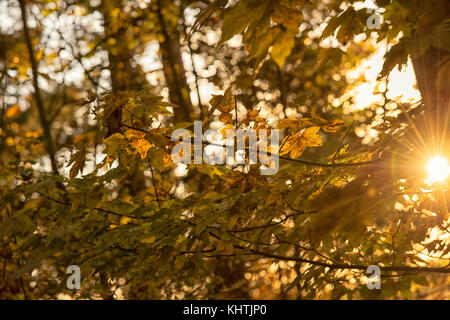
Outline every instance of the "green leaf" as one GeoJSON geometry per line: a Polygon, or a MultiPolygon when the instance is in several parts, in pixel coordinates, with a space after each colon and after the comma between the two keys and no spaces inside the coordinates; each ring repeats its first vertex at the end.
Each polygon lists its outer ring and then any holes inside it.
{"type": "Polygon", "coordinates": [[[236,35],[244,32],[248,26],[247,32],[252,30],[256,27],[263,16],[270,2],[264,2],[248,0],[241,0],[234,6],[225,10],[223,14],[224,16],[221,29],[222,31],[221,39],[219,43],[219,46],[236,35]]]}
{"type": "Polygon", "coordinates": [[[290,31],[288,32],[282,32],[277,38],[271,49],[270,54],[272,58],[277,64],[281,69],[286,59],[290,54],[292,50],[295,45],[295,32],[290,31]]]}

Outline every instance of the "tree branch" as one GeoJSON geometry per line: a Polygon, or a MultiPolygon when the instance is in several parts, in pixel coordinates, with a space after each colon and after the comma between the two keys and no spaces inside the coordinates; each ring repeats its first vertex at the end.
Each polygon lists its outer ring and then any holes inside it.
{"type": "MultiPolygon", "coordinates": [[[[279,255],[248,248],[238,245],[234,245],[234,247],[241,249],[249,250],[251,252],[264,257],[273,258],[278,260],[289,261],[293,261],[307,263],[314,265],[323,267],[327,267],[331,269],[342,269],[365,270],[369,267],[365,265],[350,264],[346,264],[328,263],[311,260],[298,257],[294,257],[284,256],[279,255]]],[[[396,271],[405,272],[421,272],[444,273],[450,273],[450,264],[444,267],[421,267],[399,266],[379,266],[380,270],[384,271],[393,272],[398,272],[396,271]]]]}
{"type": "Polygon", "coordinates": [[[44,136],[46,143],[46,149],[51,161],[52,170],[55,175],[59,175],[52,138],[50,125],[46,117],[43,101],[42,100],[40,88],[38,82],[38,68],[30,35],[27,23],[27,13],[25,0],[19,0],[23,25],[23,30],[28,51],[29,51],[29,59],[31,64],[32,72],[32,81],[34,89],[34,94],[42,128],[43,128],[44,136]]]}

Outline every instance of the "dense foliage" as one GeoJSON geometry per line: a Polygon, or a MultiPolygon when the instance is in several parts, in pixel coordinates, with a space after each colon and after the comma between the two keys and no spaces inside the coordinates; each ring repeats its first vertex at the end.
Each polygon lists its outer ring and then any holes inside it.
{"type": "Polygon", "coordinates": [[[372,14],[361,2],[334,0],[141,0],[10,0],[1,2],[0,32],[1,102],[0,153],[0,297],[15,299],[59,298],[216,299],[274,299],[449,298],[450,244],[449,193],[446,182],[427,181],[426,161],[435,154],[449,157],[448,127],[450,100],[450,2],[446,0],[377,0],[380,29],[369,28],[367,22],[372,14]],[[173,164],[170,153],[177,143],[170,138],[175,128],[193,129],[193,120],[201,120],[204,128],[281,130],[280,150],[270,150],[281,157],[277,175],[260,175],[259,165],[173,164]],[[385,50],[384,63],[375,81],[374,102],[358,108],[354,90],[369,81],[364,75],[348,77],[380,50],[385,50]],[[390,96],[391,70],[404,68],[413,66],[422,100],[390,96]],[[382,290],[369,290],[365,284],[368,265],[380,265],[382,290]],[[81,290],[66,289],[67,266],[79,265],[82,277],[81,290]]]}

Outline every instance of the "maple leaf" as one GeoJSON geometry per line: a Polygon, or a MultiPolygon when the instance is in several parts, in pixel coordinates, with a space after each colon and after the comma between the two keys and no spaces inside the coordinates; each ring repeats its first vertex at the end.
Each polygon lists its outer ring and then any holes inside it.
{"type": "Polygon", "coordinates": [[[106,147],[105,152],[106,153],[111,157],[116,157],[121,149],[126,147],[126,142],[123,135],[119,133],[114,133],[114,134],[110,136],[106,139],[105,140],[106,147]]]}
{"type": "Polygon", "coordinates": [[[230,174],[225,177],[226,182],[225,187],[229,189],[235,188],[239,188],[244,194],[250,191],[257,185],[261,185],[266,183],[266,178],[260,175],[259,165],[253,164],[255,165],[250,165],[248,173],[244,173],[239,171],[231,171],[230,174]]]}
{"type": "Polygon", "coordinates": [[[224,99],[221,104],[218,105],[218,110],[222,112],[222,113],[226,113],[230,112],[234,109],[235,105],[235,101],[233,96],[229,97],[225,96],[224,99]]]}
{"type": "Polygon", "coordinates": [[[71,170],[70,168],[69,175],[70,179],[72,179],[82,172],[85,163],[86,157],[86,149],[84,148],[80,150],[79,150],[73,154],[72,155],[67,166],[68,166],[72,165],[71,170]]]}
{"type": "Polygon", "coordinates": [[[344,123],[343,121],[338,119],[332,120],[327,120],[321,117],[316,115],[314,109],[311,112],[311,116],[315,124],[319,126],[326,132],[335,132],[339,130],[340,128],[344,123]]]}
{"type": "Polygon", "coordinates": [[[322,140],[318,132],[320,128],[316,126],[310,127],[304,130],[302,134],[296,134],[286,137],[283,142],[282,146],[283,146],[281,150],[280,155],[284,155],[290,153],[290,158],[294,159],[298,158],[304,151],[308,147],[315,147],[322,146],[322,140]]]}
{"type": "Polygon", "coordinates": [[[294,118],[286,118],[279,121],[277,126],[275,127],[278,129],[283,129],[287,128],[291,132],[296,132],[309,126],[312,126],[313,124],[312,120],[309,118],[304,118],[300,119],[294,118]]]}
{"type": "Polygon", "coordinates": [[[214,110],[217,109],[222,112],[229,112],[233,110],[234,108],[234,98],[232,94],[231,93],[231,88],[229,88],[225,91],[224,95],[211,95],[213,96],[210,100],[209,102],[214,110]]]}
{"type": "Polygon", "coordinates": [[[125,133],[126,138],[130,140],[142,139],[143,138],[146,136],[146,133],[138,130],[132,129],[128,130],[125,133]]]}
{"type": "Polygon", "coordinates": [[[141,158],[142,159],[146,158],[148,150],[152,147],[152,145],[149,141],[145,139],[146,133],[137,130],[132,129],[128,130],[127,130],[125,134],[126,138],[130,141],[129,143],[132,148],[136,149],[136,151],[140,154],[141,158]]]}

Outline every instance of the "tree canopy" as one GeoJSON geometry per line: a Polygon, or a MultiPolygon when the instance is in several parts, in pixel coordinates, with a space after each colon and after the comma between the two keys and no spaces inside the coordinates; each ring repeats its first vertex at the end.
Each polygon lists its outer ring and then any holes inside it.
{"type": "MultiPolygon", "coordinates": [[[[450,159],[450,2],[446,0],[380,0],[363,2],[350,0],[7,0],[0,3],[0,293],[2,299],[392,299],[449,298],[450,264],[449,168],[445,159],[450,159]],[[194,121],[201,121],[203,132],[212,127],[224,136],[225,130],[280,131],[279,148],[268,151],[279,158],[279,171],[273,175],[261,175],[261,158],[254,164],[174,163],[171,155],[180,142],[170,138],[176,129],[187,129],[194,137],[194,121]],[[81,268],[81,289],[67,289],[67,268],[73,264],[81,268]],[[381,290],[369,290],[367,268],[373,264],[381,268],[381,290]]],[[[197,136],[205,154],[218,151],[207,147],[214,141],[206,135],[197,136]]],[[[241,157],[249,159],[249,147],[241,157]]]]}

